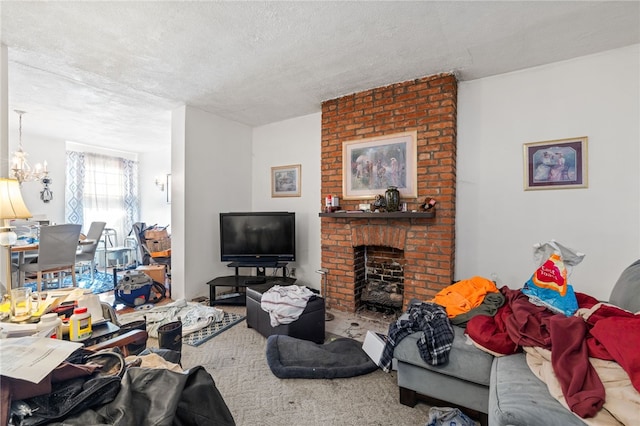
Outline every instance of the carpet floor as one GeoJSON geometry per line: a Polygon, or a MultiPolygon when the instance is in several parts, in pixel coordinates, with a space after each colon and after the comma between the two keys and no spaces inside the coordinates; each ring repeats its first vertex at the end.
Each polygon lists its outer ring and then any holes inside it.
{"type": "Polygon", "coordinates": [[[254,330],[247,327],[244,320],[197,347],[182,344],[182,367],[187,368],[202,364],[212,376],[233,415],[238,426],[263,426],[316,425],[320,426],[377,425],[426,425],[429,406],[419,402],[414,409],[400,404],[396,372],[386,373],[379,369],[372,373],[357,377],[338,379],[279,379],[270,371],[265,355],[267,339],[254,330]]]}
{"type": "MultiPolygon", "coordinates": [[[[91,277],[90,273],[77,274],[76,276],[77,286],[80,288],[89,289],[95,294],[105,293],[114,289],[114,279],[112,274],[98,271],[94,273],[93,281],[91,277]]],[[[37,288],[37,284],[35,280],[29,279],[25,281],[24,286],[31,287],[34,292],[37,288]]],[[[72,287],[72,280],[71,276],[65,276],[62,283],[62,287],[72,287]]],[[[47,289],[58,289],[59,287],[57,282],[48,284],[47,289]]]]}

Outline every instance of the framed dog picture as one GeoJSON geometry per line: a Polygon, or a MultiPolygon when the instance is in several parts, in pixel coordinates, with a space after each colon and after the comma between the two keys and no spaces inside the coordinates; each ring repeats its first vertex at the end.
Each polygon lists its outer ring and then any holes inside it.
{"type": "Polygon", "coordinates": [[[587,188],[587,137],[573,138],[531,143],[524,143],[524,190],[587,188]]]}

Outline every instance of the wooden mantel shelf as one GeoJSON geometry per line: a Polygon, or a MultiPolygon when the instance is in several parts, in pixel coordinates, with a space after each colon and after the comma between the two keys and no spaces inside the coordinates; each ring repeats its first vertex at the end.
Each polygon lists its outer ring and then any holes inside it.
{"type": "Polygon", "coordinates": [[[435,218],[435,211],[429,211],[425,212],[421,211],[422,212],[377,212],[379,213],[371,212],[354,212],[350,213],[346,212],[323,213],[319,213],[319,217],[338,218],[351,218],[356,219],[365,218],[394,219],[432,218],[435,218]]]}

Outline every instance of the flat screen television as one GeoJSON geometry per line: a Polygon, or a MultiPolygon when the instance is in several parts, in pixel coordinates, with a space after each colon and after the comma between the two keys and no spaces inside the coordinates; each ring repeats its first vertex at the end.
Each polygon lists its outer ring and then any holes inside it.
{"type": "Polygon", "coordinates": [[[295,213],[291,212],[230,212],[228,213],[220,213],[220,239],[221,261],[228,262],[242,263],[251,265],[262,264],[275,264],[279,262],[295,261],[296,246],[295,241],[295,213]]]}

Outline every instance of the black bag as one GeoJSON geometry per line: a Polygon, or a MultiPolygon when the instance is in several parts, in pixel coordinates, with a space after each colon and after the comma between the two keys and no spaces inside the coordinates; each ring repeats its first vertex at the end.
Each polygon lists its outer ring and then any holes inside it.
{"type": "Polygon", "coordinates": [[[149,368],[129,368],[123,378],[120,391],[113,401],[66,418],[63,423],[53,423],[58,426],[116,425],[127,426],[236,426],[232,415],[209,373],[201,365],[180,373],[169,370],[149,368]]]}
{"type": "Polygon", "coordinates": [[[18,426],[29,426],[40,425],[63,419],[68,416],[78,413],[90,408],[99,406],[113,401],[120,390],[121,380],[125,370],[125,360],[118,351],[106,350],[97,353],[82,357],[82,363],[90,362],[99,364],[103,367],[91,376],[72,379],[53,384],[52,391],[48,394],[27,399],[12,403],[12,424],[18,426]],[[26,418],[13,412],[20,407],[24,411],[25,404],[31,414],[26,418]]]}
{"type": "Polygon", "coordinates": [[[152,286],[149,298],[149,302],[154,304],[160,301],[165,298],[167,289],[163,284],[154,280],[152,286]]]}

